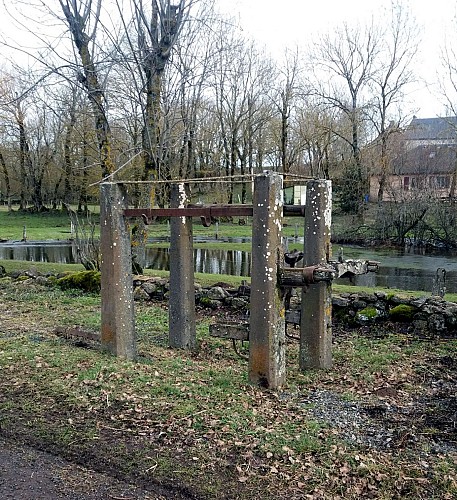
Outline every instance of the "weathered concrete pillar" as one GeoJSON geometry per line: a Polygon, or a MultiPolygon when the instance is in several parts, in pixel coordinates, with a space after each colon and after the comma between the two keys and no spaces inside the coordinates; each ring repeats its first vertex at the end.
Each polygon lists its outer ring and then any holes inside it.
{"type": "MultiPolygon", "coordinates": [[[[299,363],[300,369],[319,368],[330,368],[332,364],[331,293],[331,282],[318,282],[302,289],[299,363]]],[[[303,263],[304,267],[320,264],[326,264],[331,256],[331,216],[332,202],[331,181],[323,180],[314,180],[307,183],[306,207],[305,212],[304,253],[303,263]]]]}
{"type": "Polygon", "coordinates": [[[126,194],[123,186],[113,183],[102,183],[100,187],[100,223],[101,259],[101,342],[104,347],[115,355],[129,359],[133,359],[137,356],[134,321],[134,309],[132,275],[131,246],[130,236],[124,216],[122,211],[127,207],[126,194]]]}
{"type": "MultiPolygon", "coordinates": [[[[172,217],[170,223],[170,286],[169,309],[169,347],[188,349],[194,349],[196,345],[195,302],[193,247],[192,217],[172,217]]],[[[182,183],[171,187],[171,208],[184,208],[187,204],[189,199],[188,186],[182,183]]]]}
{"type": "Polygon", "coordinates": [[[255,178],[253,207],[252,242],[252,268],[251,283],[249,349],[249,379],[251,383],[270,388],[278,388],[285,382],[285,311],[277,277],[278,253],[281,242],[281,233],[283,209],[282,194],[282,177],[274,173],[264,173],[255,178]]]}

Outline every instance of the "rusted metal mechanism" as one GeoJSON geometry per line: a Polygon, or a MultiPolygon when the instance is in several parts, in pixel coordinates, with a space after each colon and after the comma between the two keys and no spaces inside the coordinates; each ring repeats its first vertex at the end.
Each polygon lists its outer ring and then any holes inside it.
{"type": "MultiPolygon", "coordinates": [[[[350,279],[356,275],[360,275],[378,271],[379,262],[367,260],[348,260],[344,261],[330,261],[323,265],[308,266],[301,268],[279,268],[278,277],[280,285],[285,291],[286,296],[291,288],[302,288],[314,284],[322,282],[331,282],[335,279],[342,278],[348,278],[350,279]]],[[[286,304],[286,323],[297,325],[300,324],[301,315],[299,310],[290,309],[290,299],[286,304]]]]}
{"type": "Polygon", "coordinates": [[[332,268],[319,265],[309,266],[301,268],[280,268],[278,275],[280,286],[285,287],[301,287],[324,281],[332,281],[335,276],[335,272],[332,268]]]}
{"type": "Polygon", "coordinates": [[[346,260],[344,261],[329,261],[328,265],[333,268],[335,274],[335,278],[350,278],[356,275],[360,275],[378,271],[379,262],[375,261],[367,260],[346,260]]]}
{"type": "Polygon", "coordinates": [[[288,287],[301,287],[320,282],[327,281],[331,281],[338,278],[349,278],[356,275],[366,274],[370,272],[377,272],[379,263],[375,261],[352,260],[348,260],[343,262],[330,261],[324,266],[321,265],[309,266],[302,268],[281,268],[278,276],[281,286],[288,287]]]}
{"type": "Polygon", "coordinates": [[[141,217],[147,224],[161,217],[173,218],[170,224],[170,280],[169,343],[170,347],[193,349],[195,345],[195,298],[193,282],[192,235],[192,217],[199,217],[206,227],[217,217],[252,216],[252,262],[249,325],[219,328],[218,335],[240,341],[249,337],[249,381],[259,386],[274,389],[281,387],[285,380],[285,330],[287,302],[285,293],[295,287],[301,288],[299,365],[301,370],[332,367],[331,306],[331,284],[333,279],[376,270],[376,262],[343,261],[342,254],[337,262],[331,262],[330,230],[331,226],[331,181],[314,179],[306,183],[306,206],[283,206],[282,176],[274,172],[264,172],[254,178],[253,205],[189,205],[189,196],[184,182],[171,187],[175,195],[170,208],[146,209],[128,209],[125,186],[114,183],[101,183],[101,202],[102,284],[101,345],[113,353],[127,359],[136,358],[136,343],[133,304],[131,243],[126,218],[141,217]],[[282,217],[296,215],[304,218],[304,249],[296,255],[287,255],[291,268],[285,269],[281,246],[282,217]],[[303,268],[295,267],[299,260],[303,260],[303,268]]]}
{"type": "Polygon", "coordinates": [[[232,340],[232,345],[236,354],[243,359],[248,359],[248,356],[244,354],[238,349],[237,342],[240,342],[242,347],[246,341],[249,341],[249,323],[247,322],[223,321],[225,322],[219,323],[211,324],[209,328],[210,335],[213,337],[232,340]]]}

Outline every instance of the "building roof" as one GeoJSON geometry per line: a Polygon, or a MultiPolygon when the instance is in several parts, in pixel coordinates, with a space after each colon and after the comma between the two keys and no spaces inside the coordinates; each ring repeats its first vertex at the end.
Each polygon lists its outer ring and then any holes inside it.
{"type": "Polygon", "coordinates": [[[455,171],[457,164],[457,143],[450,145],[436,145],[418,146],[399,155],[392,160],[392,165],[393,173],[397,175],[430,175],[449,174],[455,171]]]}
{"type": "Polygon", "coordinates": [[[455,140],[457,135],[457,117],[453,116],[454,117],[441,117],[420,119],[416,117],[413,117],[412,121],[405,130],[404,139],[408,141],[422,141],[445,140],[455,140]]]}

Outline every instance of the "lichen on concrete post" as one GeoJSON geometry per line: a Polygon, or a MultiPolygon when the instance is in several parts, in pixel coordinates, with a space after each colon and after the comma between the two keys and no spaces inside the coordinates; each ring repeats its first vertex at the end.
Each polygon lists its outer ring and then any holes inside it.
{"type": "MultiPolygon", "coordinates": [[[[332,335],[331,316],[332,312],[331,295],[331,282],[318,282],[302,289],[300,336],[300,344],[299,365],[301,370],[313,368],[330,368],[332,364],[332,335]]],[[[331,257],[331,220],[332,200],[331,181],[323,180],[314,180],[307,183],[307,189],[305,215],[304,250],[303,264],[305,267],[320,264],[325,265],[331,257]]]]}
{"type": "MultiPolygon", "coordinates": [[[[193,246],[192,217],[172,217],[170,223],[170,284],[169,307],[169,343],[170,347],[186,349],[194,349],[196,345],[195,298],[194,271],[193,246]]],[[[171,208],[183,208],[187,205],[189,198],[189,189],[187,185],[182,183],[171,186],[171,208]]]]}
{"type": "Polygon", "coordinates": [[[275,389],[281,387],[285,379],[285,316],[284,303],[278,281],[278,254],[281,241],[282,218],[283,214],[282,187],[282,177],[275,173],[264,173],[255,178],[254,188],[252,238],[252,268],[251,283],[249,349],[249,379],[251,383],[264,387],[275,389]]]}
{"type": "Polygon", "coordinates": [[[101,340],[102,346],[117,356],[131,360],[136,358],[137,353],[135,333],[131,249],[130,235],[123,212],[127,205],[127,196],[123,186],[115,183],[102,183],[100,187],[100,219],[101,263],[101,340]]]}

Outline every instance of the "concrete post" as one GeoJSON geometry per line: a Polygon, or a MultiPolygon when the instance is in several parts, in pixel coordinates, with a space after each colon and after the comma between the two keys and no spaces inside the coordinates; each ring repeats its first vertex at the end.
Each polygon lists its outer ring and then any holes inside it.
{"type": "Polygon", "coordinates": [[[251,284],[249,350],[249,379],[251,383],[268,388],[278,388],[285,382],[285,314],[284,305],[277,278],[278,254],[281,241],[281,231],[283,210],[282,193],[282,177],[274,173],[264,173],[255,178],[253,209],[252,248],[252,267],[251,284]]]}
{"type": "MultiPolygon", "coordinates": [[[[332,342],[331,315],[331,282],[318,282],[302,289],[300,336],[300,344],[299,365],[301,370],[312,368],[330,368],[332,364],[331,346],[332,342]]],[[[331,256],[331,211],[332,207],[331,188],[331,181],[321,180],[315,180],[307,182],[307,190],[305,214],[304,253],[303,263],[304,267],[320,264],[326,265],[331,256]]]]}
{"type": "Polygon", "coordinates": [[[134,317],[131,248],[130,236],[122,210],[127,209],[126,194],[123,186],[113,183],[102,183],[100,187],[100,223],[101,261],[101,341],[102,345],[113,354],[130,360],[135,358],[137,354],[135,334],[134,317]]]}
{"type": "MultiPolygon", "coordinates": [[[[169,346],[175,348],[192,349],[196,348],[195,299],[194,272],[193,249],[192,217],[172,217],[170,224],[170,286],[169,309],[169,346]]],[[[171,208],[184,208],[187,204],[189,198],[188,187],[183,183],[171,186],[171,208]]]]}

